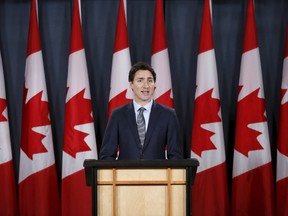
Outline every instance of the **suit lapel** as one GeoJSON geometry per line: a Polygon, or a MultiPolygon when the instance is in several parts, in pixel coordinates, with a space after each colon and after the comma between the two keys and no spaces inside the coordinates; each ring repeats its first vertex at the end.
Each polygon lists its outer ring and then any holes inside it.
{"type": "Polygon", "coordinates": [[[140,147],[140,143],[137,127],[135,115],[134,107],[132,102],[131,101],[128,105],[127,103],[126,116],[126,117],[128,121],[129,127],[132,133],[135,140],[135,142],[138,146],[139,147],[140,147]]]}
{"type": "Polygon", "coordinates": [[[144,148],[148,145],[153,133],[158,121],[159,121],[160,113],[162,112],[160,112],[158,104],[155,102],[154,101],[151,109],[151,111],[149,121],[148,129],[146,134],[144,144],[144,148]]]}

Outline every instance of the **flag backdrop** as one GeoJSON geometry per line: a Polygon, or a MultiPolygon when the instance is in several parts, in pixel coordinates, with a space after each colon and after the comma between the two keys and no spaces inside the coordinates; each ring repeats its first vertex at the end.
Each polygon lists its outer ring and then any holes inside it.
{"type": "Polygon", "coordinates": [[[243,47],[243,51],[240,72],[236,124],[233,168],[232,191],[232,215],[265,215],[270,216],[274,215],[274,201],[273,186],[272,165],[267,120],[265,108],[265,102],[260,59],[256,29],[253,0],[249,0],[247,5],[246,20],[244,32],[243,47]]]}
{"type": "MultiPolygon", "coordinates": [[[[191,150],[192,130],[195,101],[195,86],[198,69],[198,58],[207,52],[199,54],[199,47],[201,35],[201,24],[204,0],[197,1],[177,0],[163,0],[163,8],[171,77],[173,84],[173,99],[182,130],[185,158],[191,157],[191,150]]],[[[75,94],[69,93],[72,87],[66,88],[71,30],[73,1],[64,1],[46,0],[39,2],[38,9],[39,19],[39,28],[47,88],[47,94],[43,92],[43,101],[49,100],[49,118],[53,134],[54,153],[58,174],[58,179],[60,183],[63,164],[66,156],[72,160],[77,160],[63,151],[65,112],[66,103],[75,94]],[[66,101],[66,91],[70,95],[66,101]]],[[[213,0],[213,36],[221,102],[221,119],[223,124],[226,153],[228,189],[232,193],[232,184],[233,156],[234,149],[238,91],[241,56],[252,53],[242,51],[246,11],[248,0],[221,1],[213,0]]],[[[12,158],[15,170],[16,182],[23,177],[20,170],[25,170],[19,157],[23,154],[21,147],[23,86],[26,61],[32,61],[40,52],[27,56],[27,41],[29,25],[30,1],[0,1],[0,45],[5,75],[6,102],[8,111],[6,116],[6,110],[2,113],[9,122],[12,151],[12,157],[5,153],[5,157],[0,156],[1,163],[3,158],[12,158]]],[[[120,0],[91,1],[83,0],[81,6],[83,38],[92,101],[97,143],[99,150],[107,122],[108,107],[111,83],[113,55],[121,52],[114,52],[116,40],[116,30],[120,0]]],[[[284,0],[255,0],[255,16],[257,24],[257,34],[263,79],[263,86],[261,93],[265,92],[265,114],[270,137],[273,168],[276,175],[276,150],[278,138],[279,125],[280,99],[285,107],[285,94],[282,98],[280,93],[283,69],[283,55],[285,39],[285,30],[287,21],[288,1],[284,0]]],[[[132,64],[141,61],[151,63],[151,49],[153,42],[156,0],[143,0],[139,1],[127,0],[126,24],[130,55],[132,64]]],[[[41,157],[46,162],[46,153],[33,154],[33,161],[41,157]]],[[[76,173],[73,164],[68,161],[68,169],[69,173],[76,173]]],[[[31,100],[33,91],[29,88],[27,102],[31,100]]],[[[44,146],[48,143],[47,136],[42,141],[44,146]]],[[[85,140],[89,145],[91,136],[86,136],[85,140]]],[[[255,74],[250,72],[249,77],[252,81],[255,74]]],[[[37,79],[36,85],[41,85],[41,78],[37,79]]],[[[262,145],[263,133],[258,138],[262,145]]],[[[254,205],[262,201],[253,199],[254,205]]],[[[158,76],[157,82],[158,86],[162,80],[158,76]]],[[[33,134],[39,135],[37,127],[33,134]]],[[[77,152],[76,157],[86,152],[77,152]]],[[[9,123],[1,120],[0,125],[9,123]]],[[[127,79],[127,73],[120,78],[127,79]]],[[[249,151],[249,159],[251,154],[257,151],[249,151]]],[[[127,91],[125,100],[129,99],[127,91]]],[[[245,173],[236,177],[244,177],[245,173]]],[[[277,186],[274,178],[273,185],[277,186]]],[[[77,58],[78,62],[83,60],[77,58]]]]}
{"type": "Polygon", "coordinates": [[[156,80],[156,88],[154,93],[154,97],[156,101],[169,107],[173,108],[174,106],[171,77],[169,60],[166,36],[165,24],[164,20],[163,1],[161,0],[156,0],[155,4],[154,23],[153,30],[152,53],[151,60],[151,65],[154,69],[157,75],[156,80]]]}
{"type": "Polygon", "coordinates": [[[67,91],[65,111],[64,146],[63,144],[62,187],[62,215],[91,215],[92,203],[92,197],[91,188],[86,186],[85,175],[83,164],[85,159],[97,159],[97,149],[95,136],[94,121],[93,117],[89,81],[85,52],[83,43],[80,12],[81,8],[79,0],[74,0],[72,19],[72,24],[70,44],[70,50],[67,80],[67,91]]]}
{"type": "Polygon", "coordinates": [[[112,111],[112,110],[132,100],[133,95],[131,92],[128,81],[128,76],[131,65],[129,46],[128,37],[126,17],[126,0],[120,0],[119,3],[117,22],[115,37],[113,56],[112,65],[111,77],[110,88],[109,100],[108,111],[108,120],[110,116],[112,111]]]}
{"type": "Polygon", "coordinates": [[[210,0],[205,0],[203,10],[199,47],[198,55],[196,81],[196,87],[192,133],[191,157],[199,160],[200,165],[198,169],[194,185],[192,191],[192,214],[196,216],[217,215],[229,215],[229,209],[226,167],[225,149],[223,131],[221,111],[218,83],[218,78],[215,55],[212,28],[210,6],[210,0]]]}
{"type": "Polygon", "coordinates": [[[37,4],[36,0],[31,0],[30,17],[30,21],[28,37],[27,55],[25,73],[25,83],[23,96],[21,146],[20,155],[19,182],[19,205],[20,215],[60,215],[60,204],[58,182],[56,174],[56,169],[52,136],[51,123],[49,113],[48,100],[44,70],[37,16],[37,4]]]}
{"type": "Polygon", "coordinates": [[[276,186],[277,216],[288,215],[288,135],[287,131],[288,125],[288,91],[287,93],[288,87],[288,25],[287,23],[286,36],[286,43],[284,55],[283,68],[282,80],[281,91],[281,100],[279,120],[278,144],[277,149],[277,167],[276,186]]]}
{"type": "Polygon", "coordinates": [[[16,191],[16,186],[12,156],[10,136],[7,105],[6,98],[5,85],[4,78],[4,74],[2,62],[1,49],[0,51],[0,189],[1,193],[0,200],[0,215],[9,215],[13,216],[18,214],[18,207],[16,191]]]}

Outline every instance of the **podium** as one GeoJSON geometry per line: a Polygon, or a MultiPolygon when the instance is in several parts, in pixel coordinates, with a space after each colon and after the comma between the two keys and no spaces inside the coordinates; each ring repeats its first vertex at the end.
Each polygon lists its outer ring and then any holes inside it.
{"type": "Polygon", "coordinates": [[[121,160],[117,161],[86,159],[84,163],[86,179],[86,185],[92,187],[92,215],[95,216],[127,216],[131,215],[148,216],[169,216],[192,215],[191,194],[191,190],[199,163],[196,159],[170,160],[121,160]]]}

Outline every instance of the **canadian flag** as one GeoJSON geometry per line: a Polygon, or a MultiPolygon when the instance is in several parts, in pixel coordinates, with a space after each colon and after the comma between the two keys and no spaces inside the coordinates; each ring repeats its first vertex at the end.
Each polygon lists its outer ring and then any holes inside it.
{"type": "Polygon", "coordinates": [[[13,165],[12,156],[10,136],[7,107],[5,87],[4,76],[1,52],[0,53],[0,177],[1,175],[0,182],[0,189],[1,193],[0,200],[0,215],[18,215],[18,206],[16,192],[16,184],[13,165]]]}
{"type": "Polygon", "coordinates": [[[166,38],[166,34],[164,18],[163,4],[162,0],[156,0],[154,19],[153,37],[152,48],[151,65],[157,74],[157,80],[160,80],[159,84],[156,84],[156,89],[154,93],[154,97],[156,101],[169,107],[174,108],[174,102],[173,98],[171,78],[170,67],[167,44],[166,38]]]}
{"type": "Polygon", "coordinates": [[[109,119],[113,109],[114,109],[129,102],[133,98],[133,94],[128,84],[128,77],[129,71],[131,67],[130,53],[129,48],[127,27],[126,16],[126,0],[120,0],[119,4],[117,22],[115,37],[113,58],[112,63],[111,81],[110,86],[110,90],[108,110],[108,119],[109,119]]]}
{"type": "Polygon", "coordinates": [[[269,138],[264,95],[260,57],[257,38],[253,0],[249,0],[247,5],[246,20],[244,32],[243,52],[242,56],[240,72],[236,122],[233,169],[232,190],[232,215],[253,215],[270,216],[274,215],[274,208],[273,181],[271,157],[269,138]]]}
{"type": "Polygon", "coordinates": [[[92,112],[92,107],[89,83],[87,66],[82,34],[80,15],[81,8],[80,1],[74,0],[72,20],[72,26],[70,46],[70,51],[68,68],[67,89],[65,112],[64,142],[63,149],[62,180],[62,215],[91,215],[92,211],[92,197],[91,188],[86,186],[83,163],[85,159],[97,159],[97,148],[95,135],[94,122],[92,112]]]}
{"type": "Polygon", "coordinates": [[[215,53],[214,48],[211,17],[211,5],[209,0],[205,0],[204,3],[199,47],[197,63],[196,88],[194,108],[194,118],[192,128],[191,158],[197,158],[200,164],[198,168],[192,191],[192,214],[195,216],[229,215],[229,207],[227,184],[226,163],[222,121],[219,92],[215,53]]]}
{"type": "Polygon", "coordinates": [[[276,187],[276,195],[277,193],[276,199],[277,203],[276,207],[277,215],[279,216],[288,215],[288,135],[287,131],[288,125],[288,70],[288,26],[287,24],[286,37],[286,44],[284,57],[283,68],[283,72],[281,90],[281,100],[279,120],[279,131],[278,135],[277,156],[277,166],[276,187]]]}
{"type": "Polygon", "coordinates": [[[51,122],[49,116],[48,100],[43,62],[37,18],[37,4],[36,0],[32,0],[31,4],[29,30],[26,62],[25,75],[25,86],[23,100],[22,123],[21,145],[20,152],[19,185],[19,203],[20,215],[60,215],[60,201],[53,146],[51,126],[51,122]]]}

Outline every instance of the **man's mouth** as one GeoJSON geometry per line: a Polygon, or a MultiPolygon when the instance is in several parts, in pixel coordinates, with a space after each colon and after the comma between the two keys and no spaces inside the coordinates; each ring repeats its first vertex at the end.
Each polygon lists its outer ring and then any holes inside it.
{"type": "Polygon", "coordinates": [[[149,95],[149,91],[141,91],[143,95],[147,95],[145,96],[149,95]]]}

